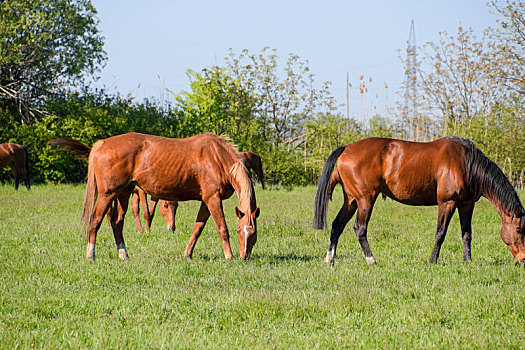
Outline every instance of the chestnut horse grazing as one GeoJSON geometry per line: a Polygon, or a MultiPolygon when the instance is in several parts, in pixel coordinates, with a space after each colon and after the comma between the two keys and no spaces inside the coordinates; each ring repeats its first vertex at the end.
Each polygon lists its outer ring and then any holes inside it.
{"type": "MultiPolygon", "coordinates": [[[[226,259],[232,259],[229,235],[223,211],[222,200],[229,198],[235,190],[239,198],[240,208],[234,208],[240,223],[237,227],[240,257],[248,259],[257,239],[256,219],[260,213],[249,174],[238,153],[224,138],[208,133],[197,135],[183,139],[175,139],[136,133],[129,133],[100,140],[94,144],[89,153],[88,177],[82,215],[82,219],[88,238],[86,257],[94,260],[96,236],[104,216],[108,210],[118,252],[119,258],[128,260],[128,254],[125,246],[122,232],[129,199],[135,187],[138,186],[153,197],[170,201],[198,200],[202,202],[197,217],[193,232],[185,251],[185,257],[191,258],[196,242],[211,214],[221,238],[226,259]]],[[[55,139],[54,143],[75,153],[75,147],[81,153],[86,151],[87,145],[82,149],[80,142],[69,139],[55,139]],[[72,145],[65,145],[72,141],[72,145]]]]}
{"type": "Polygon", "coordinates": [[[501,218],[502,224],[500,235],[518,263],[525,260],[525,211],[515,190],[499,167],[485,156],[471,141],[457,137],[446,137],[427,143],[419,143],[383,138],[369,138],[336,149],[329,156],[323,168],[317,190],[315,201],[314,228],[319,229],[326,227],[326,216],[328,201],[336,184],[341,183],[343,190],[344,202],[332,225],[329,247],[325,261],[333,263],[339,237],[357,209],[357,217],[353,227],[368,264],[376,264],[367,240],[367,228],[376,198],[381,193],[397,201],[408,205],[421,206],[438,205],[438,216],[435,243],[429,261],[434,264],[438,259],[441,246],[444,240],[450,220],[455,210],[458,209],[461,227],[463,244],[463,261],[471,261],[471,223],[475,203],[483,196],[493,203],[501,218]]]}
{"type": "Polygon", "coordinates": [[[257,176],[258,179],[261,183],[263,189],[265,189],[264,180],[264,176],[261,158],[260,157],[257,153],[249,151],[243,151],[245,152],[240,152],[241,157],[243,160],[248,169],[250,169],[254,171],[257,176]]]}
{"type": "MultiPolygon", "coordinates": [[[[151,198],[150,205],[149,214],[146,214],[147,206],[140,195],[140,192],[144,193],[145,198],[145,193],[137,187],[137,191],[133,195],[133,204],[132,206],[137,228],[140,233],[142,228],[140,223],[139,212],[139,201],[142,201],[142,203],[147,230],[151,227],[151,223],[153,218],[158,199],[153,197],[151,198]]],[[[253,170],[261,183],[263,189],[265,188],[264,181],[264,177],[261,159],[257,153],[249,151],[239,152],[241,158],[248,170],[253,170]]],[[[178,203],[174,201],[167,201],[161,200],[159,211],[164,218],[169,231],[175,231],[175,218],[178,207],[178,203]]]]}
{"type": "Polygon", "coordinates": [[[0,145],[0,167],[10,166],[10,167],[15,180],[15,188],[17,191],[19,184],[21,176],[25,183],[28,190],[30,189],[29,170],[29,164],[27,148],[25,146],[14,143],[5,143],[0,145]]]}

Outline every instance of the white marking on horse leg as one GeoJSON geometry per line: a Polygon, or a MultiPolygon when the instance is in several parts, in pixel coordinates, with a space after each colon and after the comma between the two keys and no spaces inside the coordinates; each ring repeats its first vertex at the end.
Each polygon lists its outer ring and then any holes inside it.
{"type": "Polygon", "coordinates": [[[88,242],[86,252],[86,258],[89,260],[94,260],[95,258],[95,245],[93,244],[88,242]]]}
{"type": "Polygon", "coordinates": [[[121,243],[117,245],[118,255],[121,260],[128,260],[129,258],[128,254],[126,250],[125,244],[123,243],[121,243]]]}
{"type": "Polygon", "coordinates": [[[334,260],[335,255],[333,249],[329,249],[327,252],[327,254],[324,260],[325,263],[332,263],[334,260]]]}
{"type": "Polygon", "coordinates": [[[373,256],[371,257],[365,257],[365,259],[368,265],[375,265],[376,263],[376,262],[373,256]]]}

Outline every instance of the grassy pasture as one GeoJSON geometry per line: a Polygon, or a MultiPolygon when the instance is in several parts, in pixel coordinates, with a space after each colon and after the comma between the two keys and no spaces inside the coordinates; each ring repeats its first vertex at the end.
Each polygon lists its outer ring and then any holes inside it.
{"type": "MultiPolygon", "coordinates": [[[[525,339],[525,269],[514,266],[512,256],[499,237],[500,219],[490,202],[484,199],[477,204],[473,221],[472,263],[463,263],[458,217],[454,216],[437,265],[428,264],[436,222],[437,207],[410,207],[389,201],[378,200],[369,228],[369,242],[378,263],[377,267],[367,267],[350,223],[341,237],[335,267],[328,267],[323,261],[329,238],[329,230],[317,231],[311,228],[314,188],[256,190],[261,213],[257,243],[250,261],[224,261],[220,240],[211,219],[195,248],[193,261],[183,260],[183,254],[198,208],[198,202],[183,202],[179,208],[176,233],[168,233],[158,212],[151,233],[137,234],[129,210],[124,233],[130,261],[119,261],[111,232],[105,220],[98,236],[95,263],[85,261],[85,242],[78,229],[84,186],[60,185],[34,186],[30,192],[0,184],[0,348],[324,348],[523,348],[525,339]]],[[[238,256],[234,207],[239,202],[233,197],[224,203],[234,255],[238,256]]],[[[339,188],[330,207],[329,221],[333,220],[342,200],[339,188]]]]}

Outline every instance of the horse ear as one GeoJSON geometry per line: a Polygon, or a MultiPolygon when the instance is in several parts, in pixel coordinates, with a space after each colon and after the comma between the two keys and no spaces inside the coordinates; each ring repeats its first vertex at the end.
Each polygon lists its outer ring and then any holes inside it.
{"type": "Polygon", "coordinates": [[[235,212],[237,217],[240,219],[245,215],[242,211],[240,211],[238,207],[235,207],[235,212]]]}
{"type": "Polygon", "coordinates": [[[252,217],[257,218],[258,218],[260,214],[260,210],[258,206],[252,214],[252,217]]]}

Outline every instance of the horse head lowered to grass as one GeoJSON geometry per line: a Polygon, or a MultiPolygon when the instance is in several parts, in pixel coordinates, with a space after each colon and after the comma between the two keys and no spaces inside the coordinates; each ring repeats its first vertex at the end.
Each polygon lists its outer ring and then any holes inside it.
{"type": "Polygon", "coordinates": [[[191,258],[196,243],[209,217],[212,217],[221,238],[226,259],[232,259],[228,228],[224,216],[222,202],[236,192],[238,196],[240,204],[235,210],[239,222],[237,227],[240,257],[248,259],[257,240],[257,227],[256,220],[260,211],[256,204],[255,194],[249,173],[236,149],[223,138],[210,133],[202,134],[183,139],[176,139],[136,133],[128,133],[97,141],[91,148],[71,139],[57,139],[52,142],[76,154],[89,151],[88,176],[83,208],[82,219],[88,238],[86,257],[94,260],[96,236],[104,216],[108,210],[119,257],[123,260],[128,258],[122,232],[129,199],[136,185],[153,197],[169,201],[178,201],[197,200],[202,202],[197,217],[190,240],[185,250],[185,256],[191,258]]]}
{"type": "Polygon", "coordinates": [[[430,263],[435,263],[438,259],[451,217],[458,209],[463,243],[463,258],[466,262],[471,260],[472,217],[475,204],[482,195],[492,202],[501,217],[502,225],[500,236],[511,252],[517,263],[525,262],[525,211],[516,191],[499,167],[489,159],[471,141],[457,137],[445,137],[432,142],[422,143],[383,138],[369,138],[336,149],[328,156],[319,181],[315,201],[314,228],[321,229],[325,227],[328,201],[335,186],[340,183],[343,189],[344,202],[332,225],[329,247],[325,261],[333,263],[339,237],[357,209],[357,217],[353,227],[368,264],[376,264],[367,240],[367,228],[375,201],[380,193],[404,204],[419,206],[438,205],[437,229],[435,235],[435,243],[430,258],[430,263]]]}

